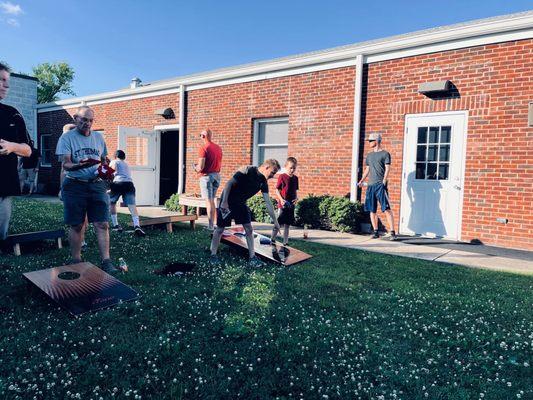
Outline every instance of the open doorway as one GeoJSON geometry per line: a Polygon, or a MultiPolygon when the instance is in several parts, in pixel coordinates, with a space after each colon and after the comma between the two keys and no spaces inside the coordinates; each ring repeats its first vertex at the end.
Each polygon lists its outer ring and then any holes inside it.
{"type": "Polygon", "coordinates": [[[161,131],[160,160],[160,183],[159,204],[163,204],[171,195],[177,192],[178,188],[179,151],[179,130],[169,130],[167,131],[161,131]]]}

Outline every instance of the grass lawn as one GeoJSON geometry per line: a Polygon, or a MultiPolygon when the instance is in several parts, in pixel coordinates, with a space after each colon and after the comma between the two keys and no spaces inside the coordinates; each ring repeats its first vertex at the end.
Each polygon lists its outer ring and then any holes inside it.
{"type": "MultiPolygon", "coordinates": [[[[27,284],[20,273],[60,265],[69,258],[68,248],[57,250],[51,242],[19,257],[0,255],[0,398],[163,399],[236,399],[307,398],[314,399],[533,399],[532,349],[533,345],[533,278],[358,251],[296,241],[293,245],[315,256],[310,261],[288,268],[271,264],[260,270],[248,268],[242,258],[221,245],[224,266],[212,267],[206,263],[209,238],[205,230],[190,231],[187,224],[177,225],[173,234],[151,230],[145,239],[112,232],[112,258],[125,257],[131,272],[118,277],[143,295],[140,300],[74,319],[27,284]],[[197,262],[197,270],[188,276],[162,277],[152,274],[153,270],[176,260],[197,262]]],[[[20,199],[14,205],[13,232],[62,227],[62,206],[20,199]]],[[[83,259],[99,264],[93,230],[88,235],[89,248],[83,259]]]]}

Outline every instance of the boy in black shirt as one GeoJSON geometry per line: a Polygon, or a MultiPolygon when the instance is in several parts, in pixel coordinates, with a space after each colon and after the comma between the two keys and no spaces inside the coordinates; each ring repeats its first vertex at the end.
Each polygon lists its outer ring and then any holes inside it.
{"type": "Polygon", "coordinates": [[[278,161],[274,159],[268,159],[259,167],[247,166],[236,172],[233,176],[226,184],[221,196],[220,203],[217,213],[217,227],[213,234],[211,246],[211,261],[216,263],[219,261],[216,255],[224,229],[230,226],[233,218],[236,224],[242,224],[246,234],[246,238],[249,252],[250,262],[254,267],[262,264],[255,256],[253,235],[253,231],[251,223],[251,213],[245,202],[260,190],[265,201],[267,210],[273,221],[275,228],[280,229],[274,209],[268,193],[268,187],[267,180],[275,176],[280,168],[278,161]]]}
{"type": "MultiPolygon", "coordinates": [[[[0,170],[2,173],[0,179],[0,244],[7,236],[11,214],[11,197],[20,195],[20,189],[18,173],[18,161],[17,156],[28,157],[31,155],[31,149],[28,143],[28,136],[24,120],[20,113],[15,108],[0,103],[0,170]]],[[[0,63],[0,101],[6,97],[9,89],[10,71],[6,65],[0,63]]]]}

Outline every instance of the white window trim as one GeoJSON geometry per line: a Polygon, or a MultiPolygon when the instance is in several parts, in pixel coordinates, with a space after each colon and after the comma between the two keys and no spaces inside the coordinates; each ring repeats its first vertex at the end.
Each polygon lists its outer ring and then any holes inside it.
{"type": "Polygon", "coordinates": [[[274,147],[287,146],[288,148],[288,143],[270,144],[258,144],[259,132],[259,126],[261,123],[278,122],[286,122],[288,125],[288,117],[277,117],[275,118],[269,118],[255,119],[253,127],[253,150],[252,165],[258,166],[259,153],[258,149],[261,147],[274,147]]]}
{"type": "MultiPolygon", "coordinates": [[[[43,142],[43,138],[47,136],[51,138],[52,134],[42,134],[40,137],[40,147],[41,163],[41,167],[52,167],[51,162],[49,163],[45,163],[44,160],[44,155],[43,151],[44,149],[43,142]]],[[[52,149],[50,148],[49,150],[51,151],[52,149]]],[[[52,154],[50,158],[51,160],[52,156],[52,154]]]]}

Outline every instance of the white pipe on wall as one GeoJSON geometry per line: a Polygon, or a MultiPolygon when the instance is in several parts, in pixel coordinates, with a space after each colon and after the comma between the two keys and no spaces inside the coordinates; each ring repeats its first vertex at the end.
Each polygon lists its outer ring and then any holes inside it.
{"type": "Polygon", "coordinates": [[[184,173],[185,167],[184,163],[185,157],[185,96],[185,85],[180,85],[179,104],[179,149],[178,162],[179,166],[178,177],[178,194],[182,194],[184,191],[184,173]]]}
{"type": "Polygon", "coordinates": [[[359,157],[360,137],[361,131],[360,127],[361,123],[362,95],[362,82],[364,59],[364,54],[359,54],[356,58],[355,80],[354,99],[353,133],[352,144],[352,160],[350,186],[350,200],[354,203],[357,199],[357,187],[356,185],[358,181],[359,171],[359,157]]]}

